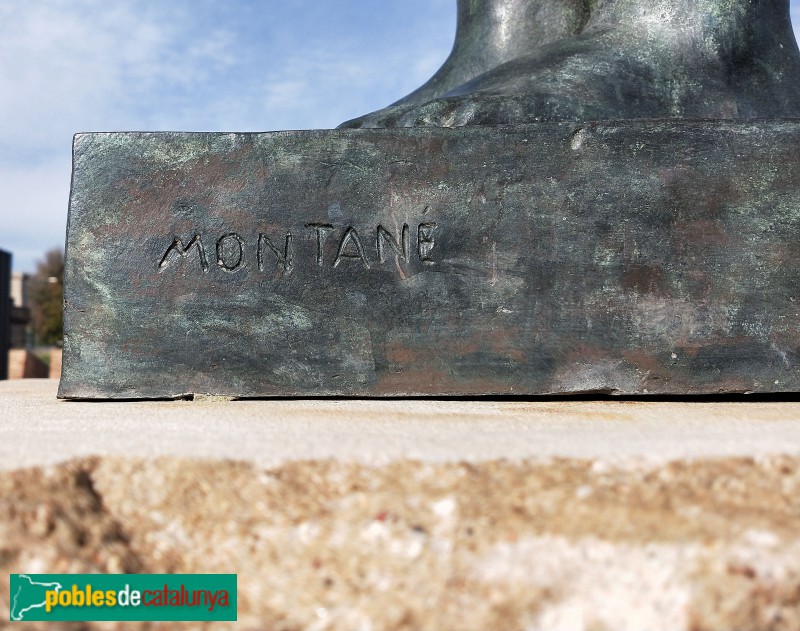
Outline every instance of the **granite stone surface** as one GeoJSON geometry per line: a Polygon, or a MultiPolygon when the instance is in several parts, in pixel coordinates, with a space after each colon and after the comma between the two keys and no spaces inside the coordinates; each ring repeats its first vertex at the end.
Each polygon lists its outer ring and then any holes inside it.
{"type": "MultiPolygon", "coordinates": [[[[795,630],[800,622],[800,403],[771,401],[687,402],[560,401],[514,402],[392,401],[227,401],[216,399],[171,402],[93,403],[55,401],[55,381],[31,380],[0,384],[0,611],[7,610],[7,579],[10,572],[236,572],[239,578],[239,623],[181,626],[188,629],[389,630],[539,629],[668,631],[795,630]]],[[[62,628],[99,630],[117,628],[111,622],[62,628]]],[[[175,626],[143,623],[125,629],[167,629],[175,626]]],[[[44,628],[15,623],[13,629],[44,628]]]]}

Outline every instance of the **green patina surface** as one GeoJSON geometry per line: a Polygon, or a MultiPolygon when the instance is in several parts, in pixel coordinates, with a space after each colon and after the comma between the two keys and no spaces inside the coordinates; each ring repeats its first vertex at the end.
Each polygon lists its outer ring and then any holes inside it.
{"type": "Polygon", "coordinates": [[[256,134],[93,134],[76,137],[68,235],[62,398],[168,398],[196,394],[242,397],[306,395],[463,395],[610,392],[633,394],[798,391],[800,387],[800,122],[631,121],[593,124],[552,123],[506,128],[309,131],[256,134]]]}

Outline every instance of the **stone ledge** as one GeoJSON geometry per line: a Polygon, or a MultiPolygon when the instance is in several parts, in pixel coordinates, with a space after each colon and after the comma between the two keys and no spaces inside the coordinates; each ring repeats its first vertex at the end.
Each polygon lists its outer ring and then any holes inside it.
{"type": "Polygon", "coordinates": [[[0,609],[7,610],[9,572],[238,572],[240,597],[238,629],[526,629],[659,630],[798,629],[800,619],[800,406],[793,403],[448,402],[440,401],[290,401],[131,403],[71,403],[55,401],[54,381],[0,383],[0,453],[5,471],[0,474],[0,609]]]}
{"type": "Polygon", "coordinates": [[[783,454],[790,450],[800,455],[800,403],[742,401],[723,403],[638,401],[569,401],[328,400],[192,401],[152,402],[69,402],[55,400],[57,382],[50,380],[26,380],[0,383],[0,468],[9,469],[51,464],[75,458],[96,455],[133,458],[176,457],[242,460],[269,467],[292,461],[333,459],[371,464],[406,459],[435,462],[477,462],[500,459],[520,461],[555,457],[612,461],[639,459],[655,461],[783,454]]]}

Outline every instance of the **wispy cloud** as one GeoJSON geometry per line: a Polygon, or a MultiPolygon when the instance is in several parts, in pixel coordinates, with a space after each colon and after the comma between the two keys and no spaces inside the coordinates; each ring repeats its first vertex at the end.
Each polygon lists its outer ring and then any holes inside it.
{"type": "Polygon", "coordinates": [[[159,92],[168,93],[192,83],[200,83],[209,69],[230,62],[223,51],[230,49],[232,35],[221,31],[213,32],[200,44],[182,48],[181,44],[192,40],[186,32],[193,27],[191,16],[178,5],[137,2],[109,3],[102,0],[38,0],[34,3],[5,3],[0,9],[0,118],[15,123],[4,128],[3,142],[33,152],[54,146],[76,130],[117,129],[133,117],[139,116],[158,100],[159,92]]]}

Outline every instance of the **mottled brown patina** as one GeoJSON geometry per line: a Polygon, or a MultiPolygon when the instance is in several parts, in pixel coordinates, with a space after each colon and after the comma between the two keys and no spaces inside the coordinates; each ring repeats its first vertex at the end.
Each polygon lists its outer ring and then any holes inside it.
{"type": "Polygon", "coordinates": [[[91,134],[76,136],[67,256],[64,363],[61,398],[171,398],[200,393],[240,397],[312,395],[465,395],[606,392],[631,394],[799,391],[800,332],[800,122],[621,121],[605,123],[548,123],[508,128],[305,131],[257,134],[91,134]]]}

